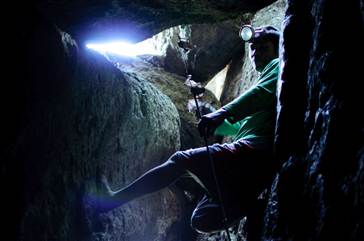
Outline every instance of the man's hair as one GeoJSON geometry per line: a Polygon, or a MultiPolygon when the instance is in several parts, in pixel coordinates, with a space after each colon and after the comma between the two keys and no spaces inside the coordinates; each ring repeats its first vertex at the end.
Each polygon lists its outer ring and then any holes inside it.
{"type": "Polygon", "coordinates": [[[266,40],[271,41],[274,45],[278,53],[280,35],[280,31],[276,28],[272,26],[261,26],[263,27],[259,27],[255,28],[255,33],[253,39],[252,37],[252,41],[259,40],[266,40]]]}

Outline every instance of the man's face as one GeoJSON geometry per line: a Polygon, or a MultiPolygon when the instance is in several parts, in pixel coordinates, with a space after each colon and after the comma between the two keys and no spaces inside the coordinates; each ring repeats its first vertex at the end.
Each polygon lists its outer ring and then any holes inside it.
{"type": "Polygon", "coordinates": [[[272,41],[265,39],[256,39],[249,43],[250,57],[251,62],[256,70],[260,72],[261,72],[268,63],[273,59],[278,57],[272,41]]]}

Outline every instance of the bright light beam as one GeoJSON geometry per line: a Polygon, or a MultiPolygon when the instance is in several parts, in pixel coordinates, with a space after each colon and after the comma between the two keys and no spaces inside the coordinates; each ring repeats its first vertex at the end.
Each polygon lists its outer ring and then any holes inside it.
{"type": "Polygon", "coordinates": [[[134,57],[140,55],[146,54],[157,55],[162,55],[155,48],[151,39],[147,39],[147,40],[140,42],[136,44],[132,44],[125,42],[113,42],[98,44],[87,44],[86,47],[97,51],[103,53],[111,53],[125,56],[134,57]]]}

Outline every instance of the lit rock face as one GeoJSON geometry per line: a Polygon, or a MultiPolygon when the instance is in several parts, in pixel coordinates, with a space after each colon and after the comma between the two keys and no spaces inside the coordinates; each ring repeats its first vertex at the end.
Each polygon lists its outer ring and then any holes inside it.
{"type": "MultiPolygon", "coordinates": [[[[99,216],[91,209],[87,209],[84,202],[95,187],[96,179],[103,173],[109,178],[114,189],[119,188],[133,180],[145,171],[163,161],[180,147],[180,139],[179,130],[180,124],[178,112],[171,100],[150,83],[125,76],[98,53],[78,47],[69,35],[56,29],[52,25],[33,19],[34,27],[24,39],[26,43],[25,52],[20,55],[17,63],[24,67],[25,77],[24,84],[27,88],[22,97],[23,117],[21,127],[12,142],[8,141],[6,150],[2,149],[2,163],[5,177],[9,186],[3,189],[11,199],[6,200],[6,207],[17,210],[8,220],[18,219],[18,237],[23,240],[162,240],[167,237],[169,229],[176,223],[181,211],[175,194],[168,189],[141,199],[107,214],[99,216]]],[[[16,240],[12,237],[4,240],[16,240]]]]}

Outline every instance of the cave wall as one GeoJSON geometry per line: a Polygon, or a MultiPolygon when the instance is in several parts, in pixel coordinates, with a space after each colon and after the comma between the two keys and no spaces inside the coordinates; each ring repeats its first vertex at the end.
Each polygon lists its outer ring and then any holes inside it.
{"type": "Polygon", "coordinates": [[[283,30],[283,38],[282,69],[279,95],[277,132],[276,143],[279,171],[273,183],[265,218],[265,231],[261,240],[363,240],[364,236],[364,194],[363,184],[364,136],[363,130],[364,118],[363,106],[364,101],[361,89],[356,86],[362,79],[357,72],[362,66],[363,60],[353,60],[364,53],[364,40],[363,3],[359,1],[349,1],[341,4],[333,1],[299,1],[289,0],[283,30]],[[339,36],[338,31],[345,29],[344,39],[339,36]]]}

